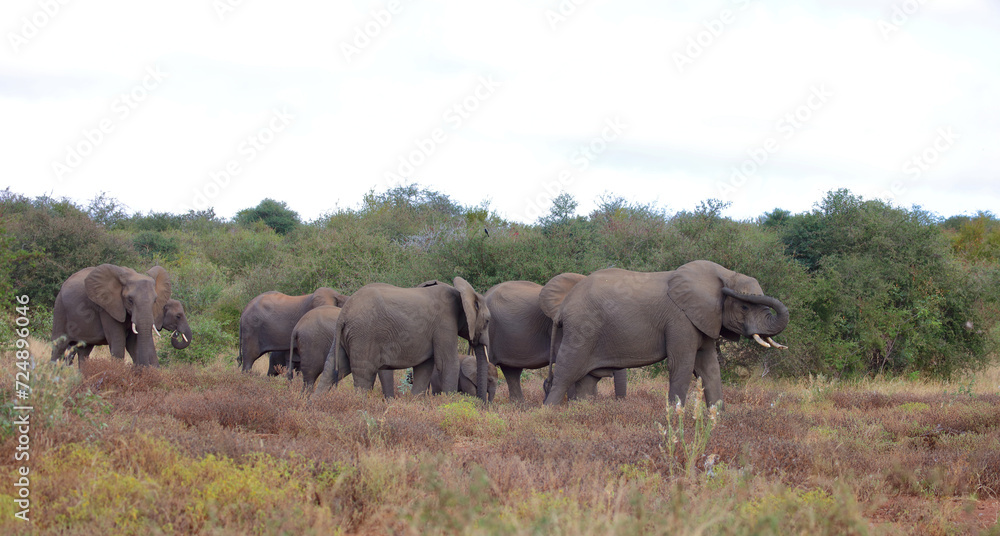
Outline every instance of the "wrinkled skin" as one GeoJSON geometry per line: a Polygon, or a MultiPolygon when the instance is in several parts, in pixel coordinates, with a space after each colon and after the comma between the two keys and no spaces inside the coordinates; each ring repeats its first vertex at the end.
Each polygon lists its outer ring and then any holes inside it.
{"type": "MultiPolygon", "coordinates": [[[[350,297],[338,318],[334,344],[328,354],[319,390],[335,384],[349,374],[353,374],[355,389],[370,390],[378,371],[413,368],[413,393],[420,394],[428,390],[432,369],[440,369],[443,392],[453,392],[458,389],[460,372],[457,345],[458,336],[468,340],[477,358],[477,393],[486,400],[488,379],[486,350],[489,313],[484,300],[463,278],[455,277],[454,286],[437,281],[429,281],[415,288],[402,288],[380,283],[367,285],[350,297]]],[[[386,397],[395,395],[382,388],[386,397]]]]}
{"type": "Polygon", "coordinates": [[[53,312],[53,343],[52,362],[62,359],[68,346],[73,345],[80,358],[79,364],[81,368],[95,345],[109,345],[112,356],[123,359],[127,348],[135,364],[142,366],[159,366],[153,340],[154,332],[162,325],[165,306],[171,295],[169,275],[162,267],[155,266],[144,275],[128,268],[107,264],[90,267],[74,273],[63,284],[57,296],[53,312]],[[128,335],[134,336],[134,342],[127,344],[128,335]]]}
{"type": "MultiPolygon", "coordinates": [[[[460,365],[460,372],[458,392],[476,397],[478,396],[477,379],[477,365],[475,356],[471,355],[459,355],[460,365]]],[[[495,394],[498,381],[498,374],[495,366],[488,366],[488,372],[489,376],[487,385],[488,401],[492,402],[495,394]]],[[[443,392],[441,376],[440,372],[436,369],[432,372],[431,379],[431,388],[433,394],[439,394],[443,392]]]]}
{"type": "MultiPolygon", "coordinates": [[[[294,373],[292,362],[299,362],[303,381],[303,393],[311,394],[315,387],[315,381],[323,372],[326,356],[333,342],[337,320],[342,309],[335,306],[321,306],[307,312],[298,322],[293,329],[289,346],[290,350],[286,376],[291,381],[294,373]]],[[[393,390],[393,374],[391,370],[379,372],[379,377],[384,389],[393,390]]]]}
{"type": "MultiPolygon", "coordinates": [[[[524,369],[537,369],[550,365],[550,348],[552,341],[552,320],[540,303],[540,296],[543,286],[529,281],[511,281],[498,284],[488,290],[485,297],[491,317],[488,329],[489,335],[489,361],[501,368],[512,400],[522,401],[521,375],[524,369]]],[[[563,294],[586,277],[580,274],[567,273],[557,276],[560,293],[550,292],[551,302],[546,304],[550,311],[556,310],[563,294]]],[[[596,386],[600,377],[589,375],[569,390],[570,398],[596,395],[596,386]]],[[[616,394],[620,399],[626,395],[625,370],[615,371],[616,394]]]]}
{"type": "Polygon", "coordinates": [[[555,316],[556,329],[561,330],[560,345],[555,349],[556,365],[549,379],[550,387],[545,404],[560,403],[572,384],[590,373],[602,373],[621,368],[641,367],[667,359],[670,378],[669,400],[684,403],[693,373],[703,380],[705,400],[710,405],[723,400],[716,342],[720,336],[730,339],[758,336],[762,344],[770,346],[770,339],[787,327],[789,310],[776,299],[766,296],[755,278],[734,272],[710,261],[694,261],[668,272],[643,273],[616,269],[596,271],[566,292],[555,316]]]}
{"type": "Polygon", "coordinates": [[[276,365],[287,365],[289,356],[289,343],[292,331],[297,323],[308,311],[323,306],[343,307],[347,297],[330,288],[322,287],[311,294],[298,296],[291,296],[275,291],[266,292],[256,297],[248,303],[241,315],[239,333],[239,353],[237,360],[244,372],[249,372],[258,358],[265,353],[271,352],[267,375],[272,376],[277,375],[276,365]]]}

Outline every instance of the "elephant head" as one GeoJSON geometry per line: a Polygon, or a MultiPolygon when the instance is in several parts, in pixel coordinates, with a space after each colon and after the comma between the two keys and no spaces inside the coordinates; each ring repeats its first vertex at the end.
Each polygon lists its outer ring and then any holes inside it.
{"type": "Polygon", "coordinates": [[[84,284],[87,297],[113,319],[124,326],[127,318],[131,316],[131,325],[124,328],[129,329],[137,336],[136,354],[132,358],[140,365],[157,365],[158,361],[153,343],[153,334],[157,327],[163,322],[164,308],[171,295],[171,288],[168,273],[158,266],[150,270],[150,275],[140,274],[131,269],[109,264],[103,264],[94,268],[85,279],[84,284]]]}
{"type": "Polygon", "coordinates": [[[454,286],[461,296],[462,309],[464,314],[464,322],[459,321],[459,330],[458,335],[468,340],[476,357],[477,371],[476,379],[477,385],[477,391],[483,400],[487,400],[488,382],[488,355],[487,351],[490,314],[484,296],[476,292],[472,286],[464,279],[460,277],[454,277],[454,286]]]}
{"type": "Polygon", "coordinates": [[[700,331],[711,338],[717,339],[721,336],[732,339],[742,336],[753,338],[760,344],[767,347],[786,348],[770,339],[785,328],[789,321],[789,312],[786,306],[776,299],[765,295],[756,279],[727,269],[710,261],[699,260],[688,263],[675,270],[668,282],[668,296],[700,331]]]}
{"type": "Polygon", "coordinates": [[[171,344],[174,349],[183,349],[189,346],[193,336],[192,331],[188,323],[183,306],[178,300],[171,299],[165,304],[163,315],[163,321],[160,328],[171,331],[171,344]]]}

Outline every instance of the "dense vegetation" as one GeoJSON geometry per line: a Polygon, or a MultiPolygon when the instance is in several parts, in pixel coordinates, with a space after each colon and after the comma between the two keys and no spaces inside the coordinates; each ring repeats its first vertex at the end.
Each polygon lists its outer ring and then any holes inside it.
{"type": "MultiPolygon", "coordinates": [[[[531,226],[504,221],[485,206],[463,208],[441,193],[410,186],[367,195],[358,209],[343,209],[305,223],[290,206],[268,199],[225,222],[212,212],[132,214],[105,194],[86,203],[0,191],[0,293],[31,296],[31,429],[31,523],[16,519],[15,487],[0,488],[0,531],[4,534],[804,534],[1000,534],[1000,366],[991,366],[1000,336],[1000,221],[990,213],[942,219],[921,210],[900,208],[842,191],[829,192],[810,212],[794,214],[778,209],[747,222],[724,218],[725,204],[708,200],[695,209],[669,214],[662,208],[607,196],[590,215],[577,216],[575,199],[559,195],[550,213],[531,226]],[[665,403],[667,387],[655,366],[630,374],[629,397],[619,402],[603,384],[598,399],[542,408],[541,372],[525,375],[525,404],[509,401],[502,386],[489,407],[463,395],[405,396],[395,400],[344,388],[302,399],[300,382],[239,373],[233,363],[238,316],[249,299],[269,289],[300,295],[325,284],[348,294],[375,280],[404,286],[462,275],[481,291],[503,280],[526,279],[542,283],[563,270],[585,273],[610,266],[641,270],[666,270],[702,257],[758,278],[763,288],[791,308],[792,322],[779,338],[792,348],[782,353],[745,342],[723,345],[726,410],[720,414],[700,406],[697,391],[681,414],[665,403]],[[161,369],[133,369],[99,348],[83,370],[47,363],[51,306],[63,280],[78,269],[106,262],[147,269],[156,262],[174,274],[174,296],[185,303],[196,341],[182,352],[160,343],[161,369]]],[[[11,454],[21,440],[13,381],[0,384],[0,474],[13,483],[20,467],[11,454]]],[[[12,321],[0,323],[0,375],[12,379],[19,370],[11,350],[12,321]]]]}
{"type": "Polygon", "coordinates": [[[36,314],[35,333],[45,333],[48,311],[63,280],[80,268],[108,262],[145,270],[156,262],[173,273],[175,296],[185,304],[199,344],[181,353],[167,348],[165,358],[204,361],[234,345],[239,314],[249,299],[269,289],[300,295],[326,285],[348,294],[373,281],[409,286],[431,279],[465,278],[482,292],[501,281],[525,279],[542,283],[562,271],[586,273],[610,266],[643,271],[668,270],[694,259],[708,259],[757,278],[766,292],[781,299],[791,310],[792,322],[781,338],[792,347],[787,353],[768,352],[748,343],[724,346],[727,372],[755,366],[783,375],[814,373],[843,376],[883,373],[942,376],[983,367],[1000,342],[1000,221],[990,213],[944,219],[917,208],[899,208],[878,200],[866,200],[844,190],[830,192],[809,212],[794,214],[778,208],[751,221],[737,221],[721,216],[727,205],[711,199],[695,209],[669,214],[662,208],[604,196],[590,215],[576,216],[576,200],[564,193],[556,199],[550,213],[531,226],[504,221],[487,206],[462,207],[443,194],[411,185],[366,195],[358,209],[340,209],[305,224],[290,206],[267,199],[224,222],[211,209],[202,212],[129,214],[118,201],[102,193],[84,206],[68,199],[28,198],[7,190],[0,192],[0,243],[0,292],[30,295],[36,314]]]}

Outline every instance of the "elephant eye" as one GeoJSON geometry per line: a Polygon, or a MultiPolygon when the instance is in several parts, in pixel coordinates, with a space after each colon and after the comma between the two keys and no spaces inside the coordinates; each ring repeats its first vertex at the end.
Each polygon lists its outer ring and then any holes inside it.
{"type": "Polygon", "coordinates": [[[746,305],[741,305],[741,309],[744,311],[746,311],[750,308],[746,305]]]}

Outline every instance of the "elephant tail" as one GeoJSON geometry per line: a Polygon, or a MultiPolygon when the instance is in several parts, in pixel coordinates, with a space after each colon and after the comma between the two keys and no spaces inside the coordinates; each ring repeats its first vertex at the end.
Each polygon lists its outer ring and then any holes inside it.
{"type": "Polygon", "coordinates": [[[561,315],[558,311],[554,317],[552,322],[549,360],[549,372],[547,381],[551,382],[553,378],[553,366],[556,359],[561,342],[562,336],[562,326],[561,315]]]}
{"type": "Polygon", "coordinates": [[[286,377],[290,382],[293,378],[294,374],[293,367],[294,357],[296,352],[298,336],[299,335],[297,330],[293,330],[290,342],[287,362],[286,366],[287,370],[286,377]]]}
{"type": "Polygon", "coordinates": [[[237,362],[240,367],[242,367],[243,361],[243,332],[244,330],[242,317],[239,324],[238,343],[238,349],[237,362]]]}
{"type": "Polygon", "coordinates": [[[332,388],[334,384],[339,383],[341,377],[339,368],[340,356],[342,353],[346,359],[346,353],[344,349],[340,347],[341,332],[339,322],[336,330],[335,328],[332,342],[326,356],[322,372],[316,390],[320,392],[324,392],[332,388]]]}

